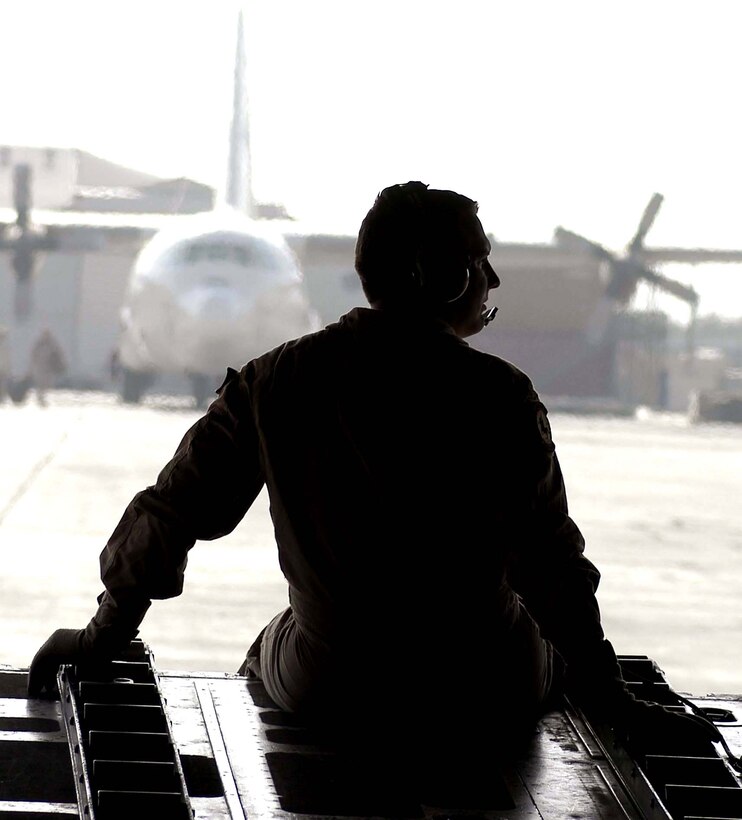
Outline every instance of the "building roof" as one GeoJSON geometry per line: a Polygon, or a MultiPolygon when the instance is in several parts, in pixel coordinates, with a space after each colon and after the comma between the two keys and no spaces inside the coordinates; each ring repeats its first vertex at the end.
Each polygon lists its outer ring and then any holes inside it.
{"type": "Polygon", "coordinates": [[[66,148],[0,145],[0,208],[14,208],[14,169],[21,164],[31,166],[31,202],[33,208],[88,212],[145,213],[159,214],[192,213],[213,209],[216,193],[212,187],[188,178],[167,179],[119,164],[77,148],[66,148]]]}

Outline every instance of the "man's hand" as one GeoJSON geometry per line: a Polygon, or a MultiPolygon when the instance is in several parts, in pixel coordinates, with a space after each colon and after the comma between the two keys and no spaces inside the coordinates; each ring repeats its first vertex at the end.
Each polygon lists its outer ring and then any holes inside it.
{"type": "Polygon", "coordinates": [[[50,693],[56,691],[56,677],[60,664],[74,664],[90,656],[91,652],[88,648],[84,629],[57,629],[42,646],[35,655],[29,669],[27,687],[29,697],[39,697],[45,689],[50,693]]]}
{"type": "Polygon", "coordinates": [[[722,736],[718,729],[711,721],[689,712],[674,712],[658,704],[636,699],[626,710],[622,718],[614,727],[632,747],[648,753],[659,754],[667,753],[696,756],[712,749],[711,742],[721,742],[722,736]]]}
{"type": "Polygon", "coordinates": [[[84,629],[57,629],[36,653],[29,670],[27,688],[29,697],[39,697],[45,689],[51,693],[56,691],[56,677],[60,665],[86,663],[94,666],[106,664],[127,648],[138,633],[138,626],[150,604],[150,600],[130,597],[125,606],[120,607],[107,590],[98,597],[99,609],[84,629]]]}
{"type": "Polygon", "coordinates": [[[689,712],[673,711],[657,703],[638,699],[629,690],[625,682],[612,644],[607,640],[602,640],[568,669],[568,693],[590,718],[611,725],[619,737],[637,751],[661,754],[665,753],[694,755],[713,750],[712,742],[721,742],[722,738],[718,729],[708,720],[689,712]]]}

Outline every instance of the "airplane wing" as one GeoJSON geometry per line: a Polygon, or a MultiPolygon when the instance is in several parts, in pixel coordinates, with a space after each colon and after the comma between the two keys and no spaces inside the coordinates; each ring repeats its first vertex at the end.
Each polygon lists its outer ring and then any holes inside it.
{"type": "MultiPolygon", "coordinates": [[[[106,235],[124,234],[128,236],[139,235],[143,239],[147,239],[162,227],[179,217],[159,214],[134,214],[41,210],[33,209],[33,226],[49,238],[50,249],[66,249],[95,250],[105,244],[106,235]]],[[[17,223],[17,212],[11,208],[0,208],[0,248],[12,248],[14,243],[13,230],[17,223]]]]}

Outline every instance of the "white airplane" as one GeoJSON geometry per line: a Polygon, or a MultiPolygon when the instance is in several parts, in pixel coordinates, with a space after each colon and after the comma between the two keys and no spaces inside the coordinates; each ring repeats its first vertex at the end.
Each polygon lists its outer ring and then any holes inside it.
{"type": "Polygon", "coordinates": [[[264,222],[251,219],[252,202],[243,20],[240,10],[238,23],[233,106],[225,204],[212,212],[177,218],[171,227],[161,229],[142,250],[136,260],[121,313],[122,331],[118,355],[123,378],[122,399],[136,403],[158,374],[177,373],[188,375],[196,401],[202,406],[222,380],[227,366],[238,368],[251,359],[289,339],[317,330],[322,325],[305,294],[298,262],[281,235],[264,222]]]}
{"type": "Polygon", "coordinates": [[[122,330],[119,347],[119,363],[123,376],[122,397],[126,402],[137,402],[159,374],[176,373],[188,375],[196,401],[201,405],[219,384],[228,365],[238,369],[250,359],[289,339],[320,329],[320,319],[305,297],[299,264],[283,238],[268,227],[236,211],[222,210],[179,218],[173,227],[161,229],[143,248],[136,261],[121,312],[122,330]]]}

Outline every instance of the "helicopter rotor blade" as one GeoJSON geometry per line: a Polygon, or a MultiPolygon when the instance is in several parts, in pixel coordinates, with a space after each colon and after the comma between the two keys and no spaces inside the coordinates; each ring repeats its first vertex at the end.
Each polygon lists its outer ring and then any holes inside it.
{"type": "Polygon", "coordinates": [[[648,283],[688,303],[694,308],[698,306],[700,299],[698,293],[692,285],[687,285],[681,282],[651,270],[643,268],[641,275],[648,283]]]}
{"type": "Polygon", "coordinates": [[[636,253],[643,245],[646,236],[653,224],[664,199],[663,195],[658,193],[654,193],[644,211],[635,235],[628,247],[629,255],[636,253]]]}

